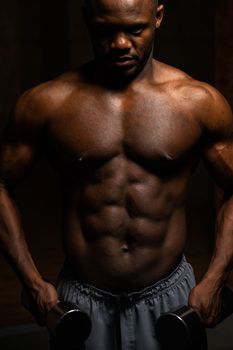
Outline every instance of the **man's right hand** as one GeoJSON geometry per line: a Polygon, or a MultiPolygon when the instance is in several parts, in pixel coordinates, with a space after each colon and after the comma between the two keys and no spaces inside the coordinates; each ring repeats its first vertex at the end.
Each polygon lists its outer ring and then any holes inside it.
{"type": "Polygon", "coordinates": [[[21,298],[23,306],[33,315],[37,322],[41,326],[45,326],[46,317],[47,313],[59,302],[57,292],[54,286],[50,283],[43,280],[39,283],[41,284],[35,288],[28,289],[24,289],[22,292],[21,298]]]}

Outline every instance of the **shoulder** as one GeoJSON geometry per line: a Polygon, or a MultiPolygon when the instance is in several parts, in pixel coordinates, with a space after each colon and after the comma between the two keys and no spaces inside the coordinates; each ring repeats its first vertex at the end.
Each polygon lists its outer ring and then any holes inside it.
{"type": "Polygon", "coordinates": [[[231,109],[228,103],[222,94],[215,88],[209,84],[194,79],[190,76],[180,70],[164,64],[160,63],[161,74],[162,78],[160,83],[169,97],[178,108],[192,116],[200,125],[204,131],[213,135],[224,134],[231,132],[233,134],[233,117],[231,109]]]}
{"type": "Polygon", "coordinates": [[[233,131],[233,117],[231,109],[228,103],[223,95],[214,87],[206,83],[192,79],[189,81],[184,83],[184,85],[178,85],[178,92],[180,89],[180,98],[184,99],[188,102],[190,111],[196,120],[200,125],[207,136],[218,139],[218,138],[223,136],[224,138],[228,135],[232,135],[233,131]]]}
{"type": "Polygon", "coordinates": [[[154,71],[154,80],[156,84],[160,84],[164,85],[165,84],[169,84],[176,81],[190,79],[192,78],[187,74],[181,70],[179,69],[164,63],[157,60],[153,59],[154,71]]]}
{"type": "Polygon", "coordinates": [[[15,121],[22,121],[34,123],[44,123],[55,116],[64,106],[74,91],[77,91],[79,84],[81,84],[81,74],[77,71],[72,71],[63,74],[50,81],[41,84],[28,90],[24,93],[22,95],[17,102],[15,107],[14,116],[15,121]]]}

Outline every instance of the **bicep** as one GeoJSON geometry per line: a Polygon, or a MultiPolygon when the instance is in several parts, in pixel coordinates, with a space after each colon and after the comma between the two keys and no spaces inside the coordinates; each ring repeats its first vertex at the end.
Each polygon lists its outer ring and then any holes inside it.
{"type": "Polygon", "coordinates": [[[14,183],[21,179],[29,170],[40,152],[40,142],[42,129],[42,124],[34,118],[33,110],[29,101],[28,98],[23,96],[16,106],[14,113],[11,116],[2,134],[0,142],[0,179],[5,182],[14,183]]]}
{"type": "Polygon", "coordinates": [[[218,186],[220,186],[223,190],[233,192],[233,137],[230,137],[230,139],[219,141],[212,144],[205,148],[203,154],[203,158],[207,168],[211,176],[214,180],[218,186]]]}
{"type": "Polygon", "coordinates": [[[224,97],[216,90],[210,86],[209,91],[209,97],[205,98],[201,110],[201,118],[203,129],[203,149],[202,147],[204,161],[211,175],[217,184],[224,190],[233,190],[233,117],[231,109],[224,97]]]}
{"type": "Polygon", "coordinates": [[[9,143],[5,143],[1,145],[0,152],[0,177],[4,182],[8,182],[13,183],[23,177],[31,167],[35,156],[35,152],[32,146],[23,142],[15,144],[9,143]]]}

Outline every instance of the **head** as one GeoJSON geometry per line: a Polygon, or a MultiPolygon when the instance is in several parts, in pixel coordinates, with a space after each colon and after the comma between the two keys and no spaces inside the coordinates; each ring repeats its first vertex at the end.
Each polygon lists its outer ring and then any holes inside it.
{"type": "MultiPolygon", "coordinates": [[[[90,10],[93,6],[94,1],[92,0],[85,0],[86,8],[87,6],[90,10]]],[[[152,5],[158,6],[158,0],[151,0],[152,5]]]]}
{"type": "Polygon", "coordinates": [[[86,0],[86,5],[84,9],[84,17],[89,30],[96,58],[106,72],[130,79],[135,77],[152,59],[155,31],[160,25],[162,20],[164,7],[158,4],[158,0],[86,0]]]}

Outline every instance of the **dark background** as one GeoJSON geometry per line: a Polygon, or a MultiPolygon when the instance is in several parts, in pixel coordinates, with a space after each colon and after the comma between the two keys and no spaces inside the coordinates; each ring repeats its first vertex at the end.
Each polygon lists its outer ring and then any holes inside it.
{"type": "MultiPolygon", "coordinates": [[[[1,121],[4,122],[17,99],[23,91],[48,79],[89,59],[92,54],[86,30],[80,14],[80,0],[9,0],[0,2],[0,91],[1,95],[0,114],[1,121]]],[[[182,69],[197,79],[208,82],[217,87],[233,106],[233,38],[233,0],[164,0],[166,10],[163,25],[157,35],[155,46],[155,56],[160,60],[182,69]]],[[[39,269],[44,277],[54,280],[63,260],[60,238],[60,196],[57,177],[45,160],[36,166],[31,175],[16,190],[16,200],[21,211],[27,239],[39,269]]],[[[214,237],[213,223],[214,217],[214,193],[212,183],[201,164],[193,180],[190,191],[188,208],[189,228],[189,239],[187,247],[187,254],[193,263],[199,280],[208,262],[214,237]]],[[[19,304],[20,286],[13,273],[4,260],[0,256],[0,326],[14,325],[32,320],[19,304]]]]}

